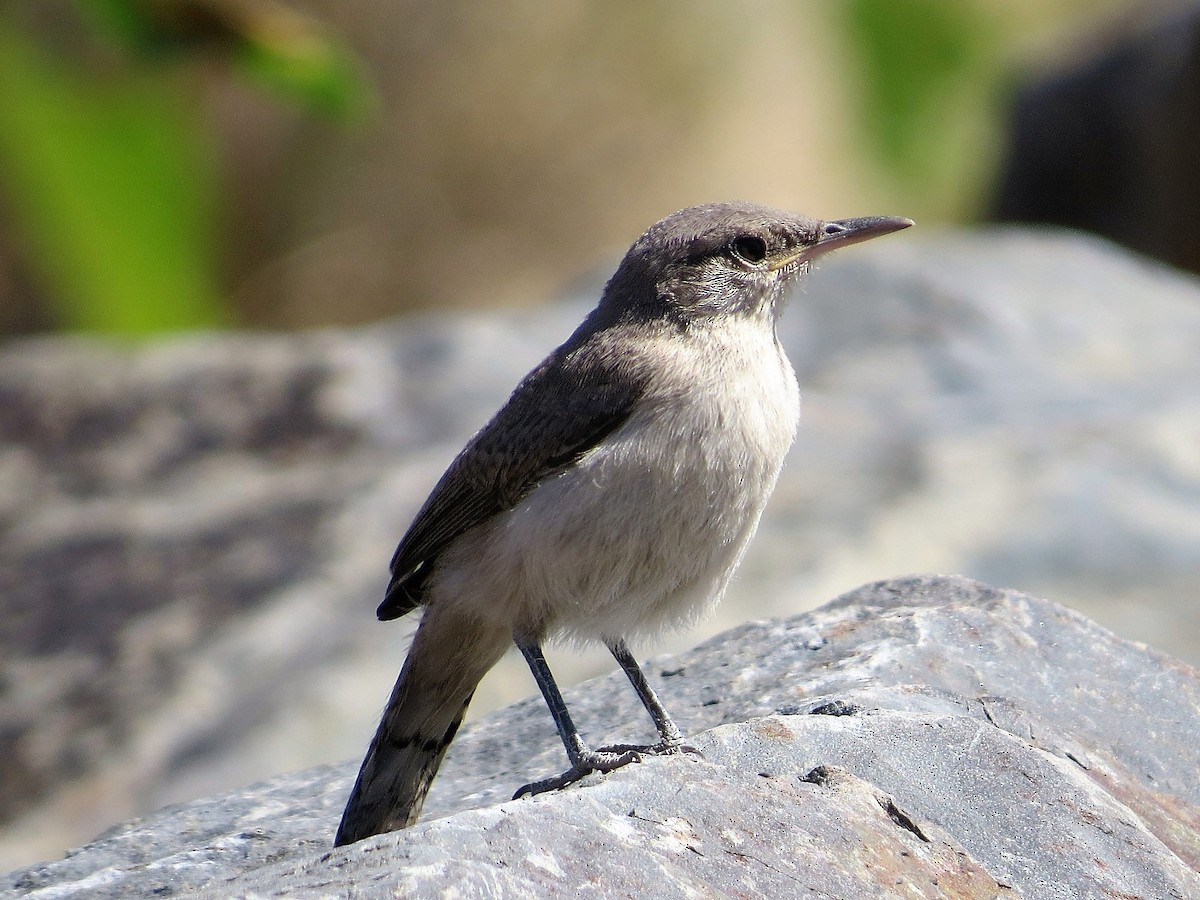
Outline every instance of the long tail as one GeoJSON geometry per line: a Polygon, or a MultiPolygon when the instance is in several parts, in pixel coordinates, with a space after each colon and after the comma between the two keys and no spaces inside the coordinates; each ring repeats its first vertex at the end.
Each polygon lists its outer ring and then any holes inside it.
{"type": "Polygon", "coordinates": [[[334,841],[337,847],[377,834],[407,827],[415,822],[447,749],[459,727],[479,681],[500,658],[511,642],[511,633],[459,618],[450,619],[433,608],[427,608],[378,728],[365,756],[334,841]]]}

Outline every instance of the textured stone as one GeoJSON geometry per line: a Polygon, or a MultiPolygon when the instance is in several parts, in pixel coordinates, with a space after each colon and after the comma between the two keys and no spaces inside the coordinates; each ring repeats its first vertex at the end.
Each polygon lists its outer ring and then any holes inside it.
{"type": "MultiPolygon", "coordinates": [[[[28,897],[154,897],[202,889],[210,896],[555,896],[589,891],[599,896],[789,895],[967,897],[1200,896],[1200,740],[1200,672],[1114,635],[1055,603],[959,578],[925,576],[869,584],[817,610],[788,620],[750,623],[650,668],[653,681],[705,756],[652,759],[537,798],[505,802],[516,785],[562,766],[562,750],[540,704],[525,700],[467,727],[453,746],[421,825],[333,851],[330,839],[355,766],[323,767],[128,823],[66,858],[9,875],[8,888],[28,897]]],[[[614,674],[571,689],[566,697],[586,732],[622,740],[647,736],[644,713],[620,676],[614,674]]]]}

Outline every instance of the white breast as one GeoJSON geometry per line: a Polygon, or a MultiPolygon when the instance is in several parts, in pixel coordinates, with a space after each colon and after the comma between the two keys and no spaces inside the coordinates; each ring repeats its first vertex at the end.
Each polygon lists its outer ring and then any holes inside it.
{"type": "Polygon", "coordinates": [[[666,337],[652,351],[665,376],[655,379],[630,420],[571,470],[540,485],[514,509],[497,518],[454,552],[457,576],[444,579],[435,602],[469,602],[469,595],[491,597],[491,612],[535,633],[559,633],[575,639],[618,638],[674,627],[701,614],[720,598],[755,529],[798,425],[799,397],[794,373],[768,325],[752,320],[729,319],[704,335],[666,337]]]}

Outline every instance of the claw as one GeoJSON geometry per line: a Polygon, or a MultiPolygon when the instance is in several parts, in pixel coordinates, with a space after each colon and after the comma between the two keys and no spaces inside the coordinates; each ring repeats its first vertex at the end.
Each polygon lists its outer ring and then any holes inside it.
{"type": "Polygon", "coordinates": [[[650,745],[620,744],[608,745],[600,748],[595,752],[602,753],[612,753],[633,752],[647,756],[664,756],[682,753],[694,755],[702,759],[704,758],[702,752],[694,746],[672,741],[650,745]]]}
{"type": "Polygon", "coordinates": [[[643,757],[688,754],[704,759],[703,753],[694,746],[673,742],[653,745],[614,744],[587,751],[572,768],[558,775],[524,785],[514,794],[512,800],[563,788],[580,780],[593,772],[609,772],[628,764],[642,761],[643,757]]]}
{"type": "Polygon", "coordinates": [[[514,800],[524,796],[530,796],[562,788],[574,783],[594,772],[609,772],[628,764],[640,761],[646,749],[629,746],[622,749],[610,748],[602,748],[582,754],[571,768],[559,775],[525,785],[512,796],[514,800]]]}

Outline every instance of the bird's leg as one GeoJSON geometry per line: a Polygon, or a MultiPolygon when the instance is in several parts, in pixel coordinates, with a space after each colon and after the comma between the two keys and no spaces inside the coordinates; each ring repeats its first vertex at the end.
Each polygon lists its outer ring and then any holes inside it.
{"type": "Polygon", "coordinates": [[[608,648],[626,675],[646,710],[652,719],[661,739],[657,745],[646,746],[628,745],[613,745],[599,749],[610,752],[635,751],[656,755],[686,752],[701,755],[697,749],[683,744],[683,736],[662,704],[646,677],[643,671],[622,639],[607,643],[608,648]]]}
{"type": "Polygon", "coordinates": [[[640,754],[632,748],[621,750],[593,750],[587,747],[573,721],[537,641],[521,635],[515,635],[514,640],[526,660],[550,711],[571,763],[571,768],[560,775],[525,785],[516,792],[513,799],[564,787],[595,771],[607,772],[640,759],[640,754]]]}

